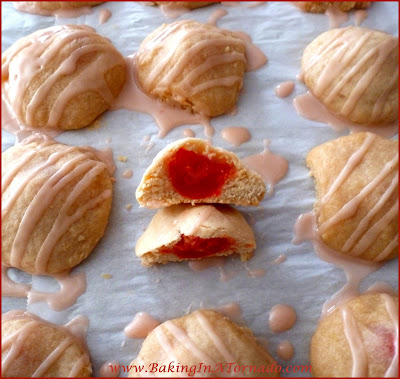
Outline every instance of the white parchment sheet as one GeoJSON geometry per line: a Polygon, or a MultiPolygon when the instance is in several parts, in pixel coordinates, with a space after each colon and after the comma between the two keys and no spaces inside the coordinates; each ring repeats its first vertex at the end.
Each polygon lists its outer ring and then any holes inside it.
{"type": "MultiPolygon", "coordinates": [[[[194,273],[185,262],[154,268],[143,268],[134,253],[135,243],[154,215],[156,211],[138,207],[134,194],[143,173],[157,153],[169,143],[183,137],[184,126],[175,129],[163,139],[157,138],[158,128],[151,116],[126,110],[105,113],[98,128],[65,132],[56,139],[66,144],[89,145],[99,149],[111,147],[115,156],[127,156],[126,163],[115,159],[116,167],[112,212],[105,235],[88,259],[72,271],[87,273],[87,290],[71,308],[57,313],[42,303],[27,306],[26,299],[2,298],[2,311],[24,308],[52,322],[65,323],[80,313],[91,319],[87,339],[96,376],[105,361],[115,360],[128,365],[139,351],[143,340],[124,340],[123,330],[138,311],[145,311],[162,321],[184,315],[188,308],[213,307],[236,301],[242,308],[244,319],[255,335],[269,339],[270,352],[276,357],[276,346],[286,338],[294,344],[296,356],[289,362],[278,361],[284,366],[309,364],[309,342],[320,316],[322,304],[345,284],[344,271],[318,259],[310,242],[295,246],[291,244],[293,225],[300,214],[311,210],[315,197],[314,184],[305,165],[305,157],[310,148],[348,133],[338,134],[328,127],[302,118],[296,114],[292,102],[294,96],[305,92],[305,86],[296,82],[295,92],[285,100],[275,97],[274,88],[283,81],[294,80],[299,70],[302,53],[307,44],[330,27],[327,16],[302,13],[289,2],[270,2],[252,8],[227,6],[228,14],[219,21],[219,27],[245,31],[268,57],[268,63],[262,69],[245,74],[244,87],[238,102],[238,114],[219,117],[211,121],[216,131],[213,141],[214,145],[231,150],[241,157],[262,152],[264,139],[270,139],[270,150],[287,158],[290,164],[288,174],[277,186],[275,196],[266,196],[259,208],[241,208],[248,220],[256,220],[253,226],[258,246],[254,256],[248,263],[249,268],[267,268],[266,275],[255,279],[249,277],[243,264],[237,259],[229,259],[225,266],[226,272],[236,271],[237,275],[228,282],[220,282],[217,267],[194,273]],[[268,330],[268,313],[272,306],[279,303],[289,304],[296,309],[299,320],[289,332],[275,334],[268,330]],[[252,140],[236,149],[220,137],[223,127],[244,126],[251,130],[252,140]],[[288,258],[284,263],[275,266],[268,264],[281,254],[286,254],[288,258]],[[128,169],[133,169],[133,179],[124,179],[121,174],[128,169]],[[129,212],[124,206],[130,203],[134,206],[129,212]],[[105,280],[101,274],[109,274],[113,277],[105,280]],[[150,142],[142,143],[146,136],[151,136],[150,142]],[[154,144],[146,153],[149,143],[154,144]]],[[[144,38],[162,23],[170,22],[157,7],[148,7],[139,2],[107,2],[94,8],[91,15],[68,19],[58,19],[16,12],[11,2],[2,1],[2,52],[18,39],[37,30],[59,24],[88,24],[110,39],[119,51],[126,56],[136,51],[144,38]],[[103,26],[98,23],[100,10],[111,9],[112,16],[103,26]]],[[[397,36],[398,30],[398,2],[380,2],[372,5],[362,26],[380,29],[397,36]]],[[[379,280],[398,288],[398,260],[393,260],[362,282],[362,290],[379,280]]],[[[205,23],[212,12],[224,5],[218,4],[182,15],[179,19],[193,19],[205,23]]],[[[33,277],[34,288],[50,291],[58,288],[52,278],[33,277]]],[[[14,145],[14,136],[2,131],[2,151],[14,145]]],[[[14,270],[12,275],[28,282],[32,277],[14,270]]],[[[197,137],[204,138],[202,126],[191,126],[197,137]]],[[[353,13],[346,25],[355,24],[353,13]]],[[[297,376],[301,374],[284,374],[281,376],[297,376]]]]}

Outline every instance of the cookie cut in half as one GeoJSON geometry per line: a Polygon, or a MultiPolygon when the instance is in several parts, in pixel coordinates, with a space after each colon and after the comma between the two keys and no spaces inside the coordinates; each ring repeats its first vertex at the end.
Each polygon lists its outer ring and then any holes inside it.
{"type": "Polygon", "coordinates": [[[251,258],[256,245],[253,232],[240,212],[227,205],[200,205],[180,204],[161,209],[155,215],[144,234],[140,237],[136,245],[136,253],[145,267],[157,263],[165,263],[177,261],[197,259],[218,256],[227,256],[233,254],[239,254],[243,262],[251,258]]]}
{"type": "Polygon", "coordinates": [[[381,261],[390,259],[398,256],[398,141],[386,139],[371,133],[358,133],[342,137],[326,143],[311,150],[307,157],[307,164],[316,183],[317,199],[315,206],[319,234],[324,242],[330,247],[344,254],[366,260],[381,261]]]}
{"type": "Polygon", "coordinates": [[[315,97],[319,100],[332,112],[348,121],[358,124],[377,126],[390,124],[398,120],[398,38],[381,31],[357,27],[346,27],[348,28],[332,29],[322,34],[309,44],[304,51],[302,61],[302,73],[307,86],[315,97]]]}
{"type": "MultiPolygon", "coordinates": [[[[153,376],[160,377],[176,377],[180,376],[199,377],[227,377],[231,376],[250,377],[278,377],[280,368],[276,366],[276,362],[265,349],[257,341],[250,329],[236,324],[216,311],[205,309],[196,311],[188,315],[164,322],[149,333],[142,346],[137,358],[131,363],[131,367],[143,365],[144,369],[153,376]],[[172,371],[166,373],[162,371],[162,367],[170,367],[172,371]]],[[[140,377],[140,373],[133,369],[129,373],[129,377],[140,377]]]]}
{"type": "Polygon", "coordinates": [[[334,311],[326,316],[321,320],[311,341],[310,357],[314,377],[398,377],[398,343],[399,339],[398,332],[398,297],[383,293],[375,294],[369,293],[357,297],[342,305],[336,307],[334,311]]]}
{"type": "Polygon", "coordinates": [[[136,192],[136,197],[140,205],[150,208],[158,208],[181,203],[218,203],[248,206],[257,206],[265,195],[266,187],[260,175],[247,168],[235,154],[212,146],[204,140],[192,138],[186,138],[170,144],[157,154],[152,163],[146,171],[136,192]]]}
{"type": "Polygon", "coordinates": [[[89,354],[83,338],[78,337],[68,328],[69,324],[62,326],[51,323],[23,310],[9,311],[2,315],[2,377],[90,377],[92,372],[89,354]]]}
{"type": "Polygon", "coordinates": [[[218,27],[189,20],[184,20],[168,24],[164,24],[151,33],[142,43],[136,57],[137,77],[144,92],[170,105],[188,110],[206,117],[215,117],[226,113],[232,110],[236,103],[243,83],[243,77],[246,69],[245,42],[232,32],[218,27]]]}

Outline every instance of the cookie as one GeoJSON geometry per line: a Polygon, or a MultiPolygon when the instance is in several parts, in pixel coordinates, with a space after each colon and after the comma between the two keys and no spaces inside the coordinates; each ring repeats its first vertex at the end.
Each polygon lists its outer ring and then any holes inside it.
{"type": "Polygon", "coordinates": [[[367,260],[381,261],[390,259],[398,256],[398,141],[386,139],[371,133],[358,133],[342,137],[326,143],[312,149],[307,156],[307,164],[316,183],[317,199],[315,206],[319,233],[325,244],[334,249],[345,254],[367,260]]]}
{"type": "Polygon", "coordinates": [[[310,357],[314,377],[398,377],[398,298],[385,294],[365,294],[354,299],[336,309],[321,320],[311,341],[310,357]]]}
{"type": "Polygon", "coordinates": [[[178,9],[182,8],[191,9],[195,9],[207,6],[216,3],[214,2],[194,1],[158,1],[154,2],[150,2],[151,4],[149,5],[165,5],[170,9],[178,9]]]}
{"type": "Polygon", "coordinates": [[[91,7],[103,3],[103,2],[66,1],[37,1],[31,2],[20,1],[16,2],[13,2],[14,7],[18,10],[23,12],[48,16],[53,15],[55,11],[75,9],[85,7],[91,7]]]}
{"type": "Polygon", "coordinates": [[[319,100],[332,112],[348,121],[358,124],[376,126],[391,124],[398,119],[398,39],[381,31],[357,27],[349,27],[340,29],[332,29],[322,34],[307,46],[302,56],[302,73],[306,84],[315,97],[319,100]]]}
{"type": "Polygon", "coordinates": [[[90,377],[92,372],[90,360],[85,344],[66,328],[53,324],[25,311],[20,310],[6,313],[2,315],[2,377],[90,377]]]}
{"type": "Polygon", "coordinates": [[[77,265],[88,256],[104,233],[111,207],[112,195],[112,185],[106,164],[101,161],[94,149],[82,148],[60,144],[48,139],[40,139],[19,144],[5,151],[2,155],[2,264],[8,267],[14,267],[32,274],[53,274],[68,270],[77,265]]]}
{"type": "MultiPolygon", "coordinates": [[[[199,310],[185,316],[165,322],[150,332],[143,344],[138,356],[130,365],[143,365],[149,373],[159,377],[195,376],[212,377],[223,377],[235,375],[242,377],[277,377],[276,367],[273,359],[265,349],[259,345],[249,328],[239,326],[217,312],[210,310],[199,310]],[[172,367],[170,371],[162,371],[162,367],[172,367]],[[240,371],[234,371],[236,367],[240,371]]],[[[130,369],[129,377],[137,377],[141,374],[130,369]]]]}
{"type": "Polygon", "coordinates": [[[331,7],[335,7],[339,9],[344,12],[350,11],[354,9],[365,9],[370,7],[371,2],[363,1],[356,2],[346,1],[329,2],[321,1],[296,1],[292,3],[303,11],[313,13],[323,13],[331,7]]]}
{"type": "Polygon", "coordinates": [[[19,40],[4,52],[2,56],[2,94],[10,105],[20,124],[33,128],[79,129],[90,124],[100,115],[111,106],[125,83],[126,69],[124,58],[115,48],[109,40],[96,33],[93,28],[83,25],[60,25],[41,30],[19,40]]]}
{"type": "Polygon", "coordinates": [[[190,110],[195,113],[208,117],[214,117],[231,111],[236,103],[243,81],[246,64],[245,49],[245,43],[232,32],[207,24],[184,20],[162,25],[148,36],[142,43],[136,57],[137,76],[140,85],[145,93],[162,101],[172,106],[190,110]]]}
{"type": "Polygon", "coordinates": [[[248,206],[250,205],[257,206],[264,197],[266,188],[261,176],[247,168],[236,155],[228,151],[214,147],[203,140],[194,138],[187,138],[171,143],[159,152],[144,174],[136,192],[136,198],[140,205],[150,208],[158,208],[181,203],[218,203],[248,206]]]}
{"type": "Polygon", "coordinates": [[[136,255],[141,259],[142,265],[149,266],[155,263],[167,263],[173,261],[179,261],[191,259],[199,259],[214,256],[225,256],[238,253],[243,261],[250,259],[256,246],[253,231],[239,212],[231,207],[224,205],[195,205],[181,204],[161,209],[154,217],[145,232],[139,239],[136,245],[136,255]]]}

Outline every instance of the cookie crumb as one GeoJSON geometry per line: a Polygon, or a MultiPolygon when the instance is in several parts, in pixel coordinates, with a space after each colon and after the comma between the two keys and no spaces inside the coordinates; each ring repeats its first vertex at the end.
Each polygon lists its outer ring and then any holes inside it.
{"type": "Polygon", "coordinates": [[[132,204],[130,203],[125,205],[126,210],[130,211],[132,208],[132,204]]]}
{"type": "Polygon", "coordinates": [[[127,156],[123,156],[121,155],[117,157],[118,161],[123,162],[127,162],[128,159],[127,156]]]}
{"type": "Polygon", "coordinates": [[[107,280],[112,278],[112,275],[110,274],[103,274],[101,275],[103,279],[107,279],[107,280]]]}

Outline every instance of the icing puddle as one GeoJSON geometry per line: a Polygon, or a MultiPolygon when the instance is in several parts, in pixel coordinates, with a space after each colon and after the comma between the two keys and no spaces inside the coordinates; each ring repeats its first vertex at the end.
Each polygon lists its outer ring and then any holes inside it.
{"type": "Polygon", "coordinates": [[[9,277],[8,272],[9,268],[2,265],[2,296],[9,297],[28,297],[28,304],[39,302],[46,302],[51,309],[58,311],[66,309],[73,305],[82,294],[86,292],[86,276],[83,272],[71,275],[69,272],[65,272],[51,276],[57,281],[60,286],[60,290],[56,292],[43,292],[32,289],[32,286],[27,284],[18,283],[9,277]]]}
{"type": "Polygon", "coordinates": [[[251,169],[255,171],[260,174],[269,187],[267,192],[270,196],[274,193],[274,189],[275,185],[279,183],[285,176],[288,170],[289,165],[287,160],[283,157],[279,155],[272,153],[269,148],[270,140],[264,140],[264,149],[261,153],[243,158],[242,161],[251,169]]]}

